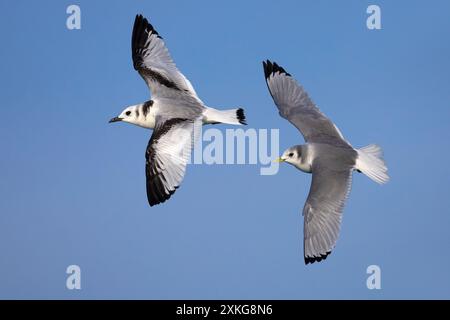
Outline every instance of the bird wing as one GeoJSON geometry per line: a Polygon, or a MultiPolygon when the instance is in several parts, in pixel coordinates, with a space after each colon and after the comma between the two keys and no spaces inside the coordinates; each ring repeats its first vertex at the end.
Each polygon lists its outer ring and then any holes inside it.
{"type": "Polygon", "coordinates": [[[194,142],[198,139],[202,123],[200,118],[193,120],[178,118],[165,119],[157,119],[157,123],[147,147],[145,158],[146,158],[146,183],[148,203],[152,206],[164,202],[169,199],[182,182],[194,142]]]}
{"type": "Polygon", "coordinates": [[[169,53],[162,38],[148,21],[148,20],[141,15],[137,15],[135,19],[132,36],[132,56],[134,68],[138,71],[148,85],[153,97],[173,98],[182,95],[188,95],[202,103],[188,79],[178,70],[169,53]]]}
{"type": "Polygon", "coordinates": [[[306,264],[325,259],[334,247],[338,238],[342,216],[342,212],[347,198],[350,192],[352,177],[352,169],[349,168],[338,171],[331,169],[317,158],[313,164],[312,171],[312,181],[309,194],[303,210],[304,220],[304,256],[306,264]]]}
{"type": "Polygon", "coordinates": [[[268,60],[263,62],[264,71],[267,85],[273,99],[279,110],[280,116],[288,120],[301,132],[307,142],[326,142],[333,140],[335,145],[343,143],[348,144],[338,128],[334,125],[332,121],[326,117],[312,101],[302,86],[298,84],[294,78],[275,62],[273,63],[268,60]]]}

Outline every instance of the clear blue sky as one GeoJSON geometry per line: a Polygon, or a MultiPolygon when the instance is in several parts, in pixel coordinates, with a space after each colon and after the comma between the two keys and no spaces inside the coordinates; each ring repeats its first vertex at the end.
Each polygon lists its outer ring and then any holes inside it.
{"type": "Polygon", "coordinates": [[[178,4],[168,1],[76,1],[82,12],[82,30],[69,31],[66,27],[68,1],[0,1],[0,69],[1,124],[0,129],[0,298],[194,298],[275,299],[320,298],[450,298],[450,198],[449,194],[450,120],[450,5],[448,1],[352,1],[191,1],[178,4]],[[130,125],[106,123],[127,105],[147,100],[149,94],[145,84],[132,67],[130,52],[131,34],[135,13],[145,14],[164,38],[178,66],[191,81],[202,99],[211,106],[245,106],[250,128],[280,128],[280,149],[304,142],[295,128],[279,117],[265,86],[261,61],[268,58],[279,62],[305,86],[316,103],[340,128],[354,147],[376,142],[383,147],[392,180],[382,188],[362,175],[355,175],[351,196],[346,206],[340,238],[332,255],[323,263],[305,266],[303,260],[301,210],[309,189],[310,176],[284,165],[276,176],[260,176],[258,165],[191,165],[181,187],[167,204],[149,208],[145,193],[144,154],[150,132],[130,125]],[[68,291],[65,286],[67,265],[78,264],[82,271],[82,290],[68,291]],[[380,4],[383,30],[371,31],[366,28],[367,5],[380,4]],[[366,266],[378,264],[382,271],[382,290],[366,289],[366,266]]]}

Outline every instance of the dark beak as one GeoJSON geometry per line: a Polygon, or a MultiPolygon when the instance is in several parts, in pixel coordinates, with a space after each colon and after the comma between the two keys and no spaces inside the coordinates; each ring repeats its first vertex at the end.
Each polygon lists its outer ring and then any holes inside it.
{"type": "Polygon", "coordinates": [[[110,121],[109,119],[109,123],[118,122],[118,121],[122,121],[122,118],[118,117],[116,117],[112,118],[110,121]]]}

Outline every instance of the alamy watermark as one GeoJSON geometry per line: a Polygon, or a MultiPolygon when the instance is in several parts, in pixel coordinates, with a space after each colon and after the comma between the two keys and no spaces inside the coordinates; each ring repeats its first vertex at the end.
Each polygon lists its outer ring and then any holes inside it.
{"type": "Polygon", "coordinates": [[[366,25],[369,30],[380,30],[381,28],[381,8],[377,5],[369,5],[367,8],[366,13],[371,15],[367,18],[366,23],[366,25]]]}
{"type": "Polygon", "coordinates": [[[279,163],[273,161],[279,154],[279,129],[256,129],[252,128],[244,129],[239,128],[225,129],[225,133],[217,128],[208,128],[204,130],[200,127],[200,132],[193,135],[200,137],[194,145],[190,161],[191,164],[221,165],[223,164],[230,165],[235,164],[242,165],[246,164],[253,165],[260,165],[260,175],[273,175],[277,173],[279,168],[279,163]]]}
{"type": "Polygon", "coordinates": [[[381,268],[377,265],[369,265],[366,270],[367,274],[369,274],[369,276],[366,281],[366,285],[369,290],[377,289],[380,290],[381,288],[381,268]]]}
{"type": "Polygon", "coordinates": [[[66,270],[66,273],[69,275],[66,280],[66,288],[70,290],[75,290],[73,289],[80,290],[81,288],[81,268],[77,265],[69,265],[66,270]]]}
{"type": "Polygon", "coordinates": [[[69,5],[66,10],[66,13],[69,14],[66,21],[66,25],[67,29],[72,30],[77,30],[81,29],[81,10],[79,6],[77,5],[69,5]]]}
{"type": "MultiPolygon", "coordinates": [[[[66,13],[69,15],[66,20],[66,27],[70,30],[77,30],[81,29],[81,11],[80,6],[72,4],[66,8],[66,13]]],[[[372,4],[367,7],[366,12],[369,15],[366,21],[366,25],[369,30],[381,30],[381,8],[377,5],[372,4]]]]}

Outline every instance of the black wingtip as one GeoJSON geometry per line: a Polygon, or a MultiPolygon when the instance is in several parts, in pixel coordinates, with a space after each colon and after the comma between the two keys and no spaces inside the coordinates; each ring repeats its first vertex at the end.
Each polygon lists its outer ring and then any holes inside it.
{"type": "Polygon", "coordinates": [[[147,31],[147,33],[156,35],[158,38],[162,39],[162,38],[159,34],[154,28],[150,22],[141,14],[137,14],[135,18],[135,23],[134,28],[141,27],[138,29],[147,31]]]}
{"type": "Polygon", "coordinates": [[[262,62],[263,66],[264,73],[266,80],[269,77],[270,73],[268,71],[268,66],[269,60],[266,61],[268,62],[264,61],[262,62]]]}
{"type": "Polygon", "coordinates": [[[244,109],[240,108],[238,110],[237,108],[236,115],[238,120],[240,124],[247,125],[246,121],[245,112],[244,114],[244,109]]]}
{"type": "Polygon", "coordinates": [[[270,60],[265,60],[267,61],[263,61],[263,65],[265,77],[267,80],[270,76],[271,75],[276,73],[285,74],[286,76],[290,76],[292,75],[287,72],[286,72],[284,68],[280,66],[275,62],[271,62],[270,60]]]}
{"type": "Polygon", "coordinates": [[[319,257],[304,257],[305,265],[311,264],[315,262],[320,262],[328,257],[331,252],[332,251],[328,251],[326,254],[322,255],[319,257]]]}
{"type": "Polygon", "coordinates": [[[175,189],[166,194],[160,195],[162,194],[157,194],[153,191],[149,191],[151,190],[147,189],[147,197],[150,207],[163,203],[168,200],[170,199],[170,198],[175,192],[178,188],[179,187],[175,187],[175,189]]]}
{"type": "Polygon", "coordinates": [[[142,14],[137,14],[135,18],[132,34],[131,43],[132,54],[133,66],[137,71],[142,63],[142,52],[145,48],[149,35],[156,35],[156,37],[162,39],[162,38],[158,33],[148,21],[142,14]]]}

